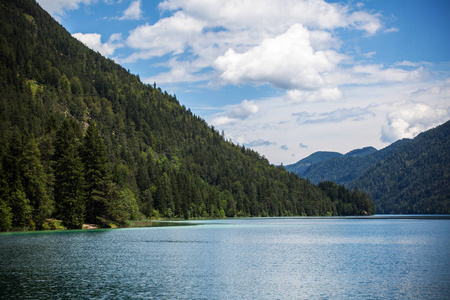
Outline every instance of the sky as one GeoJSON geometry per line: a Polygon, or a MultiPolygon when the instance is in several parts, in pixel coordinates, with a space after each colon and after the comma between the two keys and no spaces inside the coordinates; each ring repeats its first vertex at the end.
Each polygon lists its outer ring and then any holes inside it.
{"type": "Polygon", "coordinates": [[[402,138],[411,138],[450,119],[450,0],[363,0],[359,1],[289,0],[171,0],[158,1],[131,0],[36,0],[46,10],[76,38],[94,50],[113,60],[140,77],[142,82],[156,85],[176,96],[180,103],[204,119],[233,143],[254,149],[274,164],[291,164],[317,151],[334,151],[342,153],[369,146],[381,149],[402,138]]]}

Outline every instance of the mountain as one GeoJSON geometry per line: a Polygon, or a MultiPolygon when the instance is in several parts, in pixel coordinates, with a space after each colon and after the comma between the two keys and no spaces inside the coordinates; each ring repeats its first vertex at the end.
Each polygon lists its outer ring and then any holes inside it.
{"type": "Polygon", "coordinates": [[[374,210],[373,203],[366,194],[336,185],[317,186],[270,163],[255,151],[230,143],[213,127],[179,103],[178,99],[156,86],[142,83],[140,79],[112,61],[91,50],[75,39],[33,0],[3,0],[0,4],[0,229],[47,229],[62,226],[79,229],[83,223],[110,224],[125,224],[129,219],[150,218],[216,218],[239,216],[262,216],[371,214],[374,210]],[[339,197],[332,196],[339,190],[339,197]]]}
{"type": "Polygon", "coordinates": [[[377,151],[372,147],[354,150],[344,155],[337,153],[332,156],[323,156],[323,152],[317,152],[295,164],[286,166],[287,170],[307,179],[316,184],[325,181],[331,181],[351,188],[355,188],[368,193],[375,204],[378,213],[385,213],[446,214],[450,213],[450,153],[449,130],[450,122],[425,132],[413,139],[402,139],[381,150],[377,151]]]}
{"type": "Polygon", "coordinates": [[[402,145],[383,160],[374,165],[350,185],[355,186],[369,193],[376,204],[377,212],[384,213],[450,214],[450,120],[444,124],[422,133],[411,141],[402,145]]]}
{"type": "Polygon", "coordinates": [[[350,185],[355,179],[366,171],[373,165],[394,151],[397,147],[409,141],[406,139],[397,142],[383,149],[378,151],[373,147],[367,147],[360,149],[356,149],[349,152],[344,155],[336,152],[316,152],[294,164],[285,166],[286,170],[295,173],[301,177],[309,179],[312,183],[317,184],[323,181],[330,181],[345,185],[350,185]]]}
{"type": "Polygon", "coordinates": [[[364,157],[366,156],[374,153],[377,152],[377,149],[373,147],[367,147],[360,149],[356,149],[349,152],[345,154],[345,156],[350,157],[364,157]]]}
{"type": "Polygon", "coordinates": [[[343,156],[341,153],[336,152],[318,151],[320,152],[316,152],[294,164],[288,165],[285,166],[285,169],[290,172],[297,174],[302,178],[304,173],[309,169],[311,165],[316,164],[335,158],[343,156]]]}

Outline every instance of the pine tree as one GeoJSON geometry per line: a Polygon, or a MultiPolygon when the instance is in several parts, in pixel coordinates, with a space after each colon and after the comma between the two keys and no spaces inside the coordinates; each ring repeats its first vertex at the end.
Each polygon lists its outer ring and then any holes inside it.
{"type": "Polygon", "coordinates": [[[9,198],[10,200],[10,206],[13,212],[12,221],[12,227],[18,229],[30,229],[28,228],[34,229],[32,218],[32,210],[29,199],[27,199],[26,195],[20,182],[17,182],[14,187],[9,198]]]}
{"type": "Polygon", "coordinates": [[[92,123],[87,129],[82,149],[82,157],[85,171],[87,204],[87,213],[86,217],[88,222],[95,223],[97,222],[97,217],[104,217],[107,213],[107,207],[106,206],[108,189],[112,182],[111,179],[111,171],[109,167],[107,155],[105,147],[96,124],[92,123]]]}
{"type": "Polygon", "coordinates": [[[57,217],[63,221],[64,225],[70,228],[81,228],[85,218],[85,191],[84,168],[79,153],[79,140],[76,133],[77,124],[76,123],[65,120],[58,131],[55,150],[55,159],[56,163],[55,170],[55,197],[57,217]]]}
{"type": "Polygon", "coordinates": [[[2,166],[2,162],[0,160],[0,230],[3,231],[7,231],[11,229],[12,225],[12,220],[13,214],[7,198],[9,193],[9,187],[8,183],[6,179],[6,174],[5,174],[2,166]]]}
{"type": "Polygon", "coordinates": [[[36,142],[33,137],[30,137],[28,141],[25,143],[23,152],[19,160],[21,174],[25,192],[27,197],[30,201],[30,204],[32,208],[33,219],[39,227],[42,225],[46,218],[50,217],[52,210],[52,204],[48,195],[46,184],[47,181],[43,166],[40,160],[40,152],[36,142]]]}

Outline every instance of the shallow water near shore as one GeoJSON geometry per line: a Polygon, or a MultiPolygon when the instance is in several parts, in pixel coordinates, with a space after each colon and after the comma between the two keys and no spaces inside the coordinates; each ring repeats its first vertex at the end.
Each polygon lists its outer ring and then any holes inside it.
{"type": "Polygon", "coordinates": [[[104,230],[67,231],[40,233],[16,233],[0,235],[0,299],[47,299],[51,298],[86,299],[371,299],[375,298],[402,299],[450,299],[450,221],[449,217],[391,216],[375,216],[366,218],[259,218],[168,222],[187,226],[174,226],[104,230]]]}

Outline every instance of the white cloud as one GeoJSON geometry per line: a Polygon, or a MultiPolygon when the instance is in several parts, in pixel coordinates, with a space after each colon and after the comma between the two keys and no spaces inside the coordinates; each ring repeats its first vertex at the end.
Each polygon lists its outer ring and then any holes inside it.
{"type": "Polygon", "coordinates": [[[340,123],[346,121],[361,121],[367,119],[368,116],[375,116],[373,110],[376,105],[370,105],[364,108],[359,107],[343,108],[339,108],[335,110],[329,112],[319,113],[312,113],[302,112],[291,114],[297,118],[297,122],[302,125],[307,124],[335,123],[340,123]]]}
{"type": "Polygon", "coordinates": [[[104,43],[101,42],[101,35],[97,33],[85,33],[87,34],[79,33],[75,33],[71,35],[80,41],[90,48],[101,53],[101,54],[105,56],[109,56],[113,55],[115,50],[124,46],[120,41],[121,39],[121,34],[112,34],[109,39],[108,42],[104,43]]]}
{"type": "Polygon", "coordinates": [[[120,20],[138,20],[142,18],[141,4],[141,0],[135,0],[137,1],[133,1],[128,8],[124,11],[123,16],[118,19],[120,20]]]}
{"type": "Polygon", "coordinates": [[[339,88],[335,87],[329,88],[323,88],[319,90],[315,91],[291,90],[287,91],[287,97],[288,101],[293,103],[306,102],[332,101],[336,101],[343,98],[343,93],[339,88]]]}
{"type": "Polygon", "coordinates": [[[295,24],[285,33],[274,38],[270,38],[266,39],[259,45],[242,54],[237,53],[232,49],[228,50],[223,56],[217,58],[215,62],[215,66],[221,73],[220,78],[226,83],[236,84],[249,82],[262,84],[267,83],[279,88],[288,89],[317,90],[324,85],[324,81],[321,75],[322,72],[332,70],[335,65],[323,51],[315,51],[311,46],[309,31],[303,26],[299,24],[295,24]]]}
{"type": "Polygon", "coordinates": [[[420,67],[421,65],[421,63],[414,62],[408,61],[403,61],[395,63],[395,66],[412,67],[420,67]]]}
{"type": "Polygon", "coordinates": [[[367,58],[372,58],[375,54],[376,56],[376,52],[374,51],[370,51],[372,52],[365,53],[361,55],[367,58]]]}
{"type": "Polygon", "coordinates": [[[382,31],[385,33],[398,32],[399,30],[398,28],[392,27],[390,28],[388,28],[382,31]]]}
{"type": "Polygon", "coordinates": [[[156,24],[152,25],[147,24],[138,27],[132,31],[126,41],[127,45],[132,48],[143,50],[130,56],[125,62],[133,62],[139,59],[147,59],[156,56],[161,56],[167,54],[180,54],[185,51],[189,41],[190,41],[200,34],[203,28],[203,23],[186,15],[182,12],[176,12],[173,16],[159,20],[156,24]]]}
{"type": "Polygon", "coordinates": [[[430,97],[431,96],[440,98],[446,102],[449,101],[450,97],[450,78],[447,78],[443,83],[439,85],[435,85],[431,87],[418,89],[411,94],[412,97],[420,99],[426,99],[430,97]]]}
{"type": "Polygon", "coordinates": [[[357,11],[347,15],[347,22],[349,27],[353,27],[359,30],[365,31],[367,35],[372,35],[379,31],[382,27],[380,19],[381,15],[379,14],[372,14],[362,11],[357,11]]]}
{"type": "Polygon", "coordinates": [[[331,30],[340,27],[352,27],[359,30],[367,31],[368,34],[372,34],[381,28],[380,16],[376,14],[371,14],[359,11],[351,12],[349,7],[334,3],[328,3],[322,0],[281,0],[277,1],[269,0],[211,0],[207,1],[195,0],[166,0],[158,5],[163,10],[175,11],[180,9],[197,18],[205,20],[214,25],[225,26],[231,30],[236,29],[251,28],[255,29],[260,28],[274,32],[275,30],[279,33],[287,30],[293,23],[300,23],[309,28],[316,29],[324,29],[331,30]]]}
{"type": "Polygon", "coordinates": [[[216,126],[222,126],[227,124],[234,123],[240,120],[244,120],[257,113],[259,109],[258,105],[253,101],[243,100],[240,104],[227,107],[225,112],[219,113],[212,119],[211,123],[216,126]]]}
{"type": "Polygon", "coordinates": [[[213,75],[203,70],[203,65],[187,60],[181,61],[174,57],[167,62],[156,64],[153,66],[168,68],[169,71],[160,73],[143,79],[143,82],[149,83],[151,84],[155,82],[159,84],[163,83],[167,83],[194,82],[206,81],[210,80],[213,75]]]}
{"type": "Polygon", "coordinates": [[[399,67],[385,67],[384,65],[376,64],[359,64],[350,68],[340,67],[336,71],[323,74],[324,79],[337,85],[352,84],[364,85],[384,83],[417,81],[423,78],[428,74],[422,66],[411,70],[406,70],[399,67]]]}
{"type": "Polygon", "coordinates": [[[121,61],[127,63],[163,55],[182,56],[177,61],[190,60],[190,68],[185,68],[186,76],[178,76],[180,70],[172,70],[163,74],[166,82],[175,82],[179,79],[187,78],[191,81],[201,77],[193,75],[201,68],[216,68],[218,77],[210,78],[220,78],[222,83],[235,84],[270,84],[275,87],[283,89],[316,90],[321,88],[334,89],[336,84],[323,87],[324,83],[322,73],[329,71],[348,57],[338,52],[341,42],[333,33],[333,29],[340,28],[361,31],[368,36],[382,30],[381,15],[355,10],[347,6],[335,3],[328,3],[322,0],[211,0],[207,1],[197,0],[165,0],[158,5],[162,11],[173,13],[170,17],[163,18],[153,25],[146,24],[133,30],[127,40],[127,45],[137,51],[121,61]]]}
{"type": "Polygon", "coordinates": [[[386,119],[387,123],[382,128],[381,141],[390,143],[403,138],[413,138],[422,132],[432,128],[446,121],[450,118],[450,107],[444,108],[432,107],[422,103],[415,104],[408,104],[387,114],[386,119]]]}

